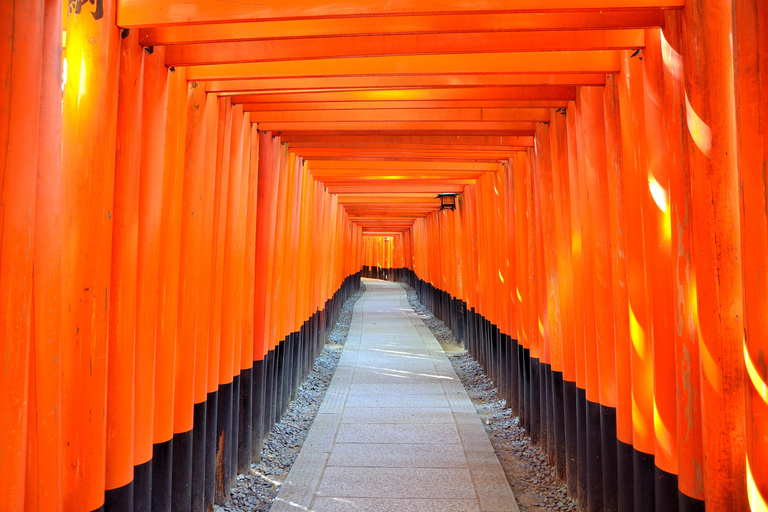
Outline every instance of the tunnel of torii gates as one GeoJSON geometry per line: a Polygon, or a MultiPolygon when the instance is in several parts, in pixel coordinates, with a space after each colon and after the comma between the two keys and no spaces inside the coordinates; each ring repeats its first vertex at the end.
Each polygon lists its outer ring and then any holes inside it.
{"type": "Polygon", "coordinates": [[[345,299],[369,276],[407,282],[483,366],[533,439],[543,447],[583,510],[766,511],[768,496],[768,178],[768,4],[761,0],[349,0],[327,3],[320,0],[3,0],[0,4],[1,209],[0,266],[0,509],[12,511],[199,511],[226,500],[236,475],[258,460],[262,442],[307,373],[345,299]],[[458,193],[455,210],[441,209],[437,193],[458,193]]]}

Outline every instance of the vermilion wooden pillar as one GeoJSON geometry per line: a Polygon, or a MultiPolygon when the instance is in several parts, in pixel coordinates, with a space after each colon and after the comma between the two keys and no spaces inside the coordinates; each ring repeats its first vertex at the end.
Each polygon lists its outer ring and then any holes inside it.
{"type": "Polygon", "coordinates": [[[6,420],[1,430],[7,452],[7,461],[0,466],[0,488],[3,494],[8,496],[7,506],[22,510],[24,505],[28,417],[30,354],[33,338],[33,259],[35,216],[37,169],[39,161],[39,138],[41,83],[41,68],[26,64],[41,58],[44,42],[43,24],[44,7],[42,2],[19,2],[5,2],[0,8],[0,69],[8,85],[0,92],[0,104],[4,117],[0,132],[3,155],[0,165],[0,177],[3,182],[1,199],[3,206],[2,231],[3,238],[0,244],[0,297],[4,306],[0,317],[0,329],[5,347],[0,360],[5,368],[0,383],[4,392],[0,402],[0,413],[6,420]],[[31,108],[24,97],[32,97],[36,102],[31,108]]]}
{"type": "MultiPolygon", "coordinates": [[[[563,308],[559,267],[558,234],[558,216],[561,212],[555,206],[555,189],[554,176],[555,172],[561,172],[561,168],[555,168],[555,157],[551,142],[550,125],[554,119],[549,124],[539,123],[536,130],[535,147],[539,164],[540,193],[546,286],[547,324],[550,343],[550,359],[551,363],[548,376],[548,400],[551,405],[548,414],[548,430],[550,434],[549,453],[553,455],[553,461],[558,473],[563,474],[565,470],[565,457],[562,378],[564,366],[563,328],[564,324],[561,313],[563,308]]],[[[560,115],[550,110],[551,115],[560,115]]]]}
{"type": "Polygon", "coordinates": [[[161,210],[162,202],[165,129],[166,125],[167,69],[164,65],[163,49],[159,48],[144,57],[144,82],[142,94],[142,112],[138,238],[137,288],[134,388],[134,430],[135,434],[134,457],[134,507],[136,511],[150,512],[151,508],[152,486],[155,347],[158,306],[158,284],[161,210]]]}
{"type": "Polygon", "coordinates": [[[569,102],[566,115],[567,125],[569,188],[571,231],[570,247],[571,245],[574,283],[574,341],[576,384],[575,410],[577,461],[577,491],[574,497],[579,500],[580,505],[585,507],[587,500],[587,483],[586,426],[585,419],[587,376],[587,361],[585,341],[586,335],[585,317],[586,313],[585,302],[581,299],[584,295],[585,283],[583,244],[583,223],[579,179],[580,172],[579,157],[579,145],[577,141],[577,110],[574,102],[569,102]]]}
{"type": "MultiPolygon", "coordinates": [[[[186,122],[187,86],[184,67],[168,74],[168,94],[162,184],[162,205],[159,238],[158,306],[155,345],[155,378],[153,430],[152,506],[153,512],[171,511],[172,496],[174,413],[174,394],[177,380],[176,365],[176,351],[194,350],[192,340],[179,340],[177,333],[178,326],[179,270],[184,158],[184,145],[186,122]]],[[[187,412],[185,420],[191,422],[191,409],[187,412]]]]}
{"type": "MultiPolygon", "coordinates": [[[[173,429],[174,436],[172,490],[172,505],[174,510],[191,510],[193,501],[193,491],[203,491],[204,484],[203,466],[195,463],[195,450],[204,459],[205,413],[205,404],[197,400],[195,374],[198,367],[197,358],[207,356],[207,335],[197,338],[198,306],[200,284],[206,279],[200,265],[207,245],[211,242],[204,237],[206,219],[202,197],[206,197],[205,185],[206,95],[204,85],[192,82],[188,87],[186,101],[186,124],[184,128],[183,185],[180,220],[180,244],[177,340],[174,365],[175,373],[173,429]]],[[[196,501],[202,505],[201,493],[196,501]]]]}
{"type": "Polygon", "coordinates": [[[205,252],[201,255],[202,275],[198,305],[198,345],[207,357],[203,362],[196,357],[195,386],[196,400],[204,399],[206,404],[204,443],[205,454],[203,475],[204,487],[201,493],[202,504],[198,505],[198,496],[193,496],[192,510],[199,506],[205,509],[213,504],[215,497],[216,432],[218,409],[218,352],[218,335],[215,335],[214,310],[216,283],[216,260],[218,248],[218,215],[220,184],[220,168],[218,164],[224,130],[223,121],[225,114],[222,101],[216,94],[208,94],[206,99],[205,118],[205,158],[206,178],[204,201],[205,229],[201,235],[205,240],[205,252]]]}
{"type": "MultiPolygon", "coordinates": [[[[593,276],[594,318],[597,371],[599,376],[599,410],[595,411],[599,419],[597,425],[601,438],[600,475],[594,475],[595,479],[601,478],[602,483],[600,499],[605,510],[617,509],[616,448],[616,416],[617,392],[615,358],[611,241],[609,225],[603,220],[610,217],[608,165],[606,159],[606,130],[604,108],[603,90],[595,87],[581,87],[577,100],[577,112],[580,111],[583,130],[585,159],[585,184],[590,193],[587,201],[590,229],[589,245],[593,276]]],[[[593,414],[589,410],[593,403],[589,396],[589,384],[588,380],[588,410],[587,417],[590,422],[593,414]]],[[[592,444],[590,428],[592,424],[588,422],[588,435],[592,444]]],[[[589,468],[589,478],[593,477],[593,470],[589,468]]]]}
{"type": "Polygon", "coordinates": [[[245,122],[245,133],[248,139],[244,141],[242,178],[244,182],[241,199],[241,229],[243,233],[242,250],[243,268],[242,289],[241,340],[239,364],[240,386],[238,464],[238,472],[249,472],[252,459],[252,441],[254,393],[254,372],[253,368],[254,354],[254,305],[255,283],[255,252],[258,157],[258,132],[248,115],[245,122]]]}
{"type": "Polygon", "coordinates": [[[666,105],[670,159],[676,165],[669,177],[671,228],[671,259],[674,333],[676,355],[678,481],[678,508],[683,511],[704,510],[703,458],[701,440],[700,369],[696,313],[696,278],[691,255],[692,218],[691,213],[691,179],[689,163],[685,155],[685,145],[692,143],[686,134],[682,58],[680,54],[681,40],[681,21],[679,12],[668,12],[661,41],[666,105]]]}
{"type": "Polygon", "coordinates": [[[251,446],[251,456],[255,461],[260,456],[265,430],[270,427],[266,423],[266,390],[267,382],[266,366],[268,362],[268,348],[266,338],[266,312],[267,304],[266,295],[269,276],[268,271],[268,244],[271,224],[270,218],[274,211],[274,204],[277,199],[277,185],[275,169],[272,163],[272,134],[258,131],[254,128],[259,137],[258,144],[259,152],[252,162],[258,165],[257,203],[255,233],[256,238],[255,242],[254,283],[256,291],[254,296],[253,317],[254,332],[253,343],[253,370],[254,392],[251,446]]]}
{"type": "Polygon", "coordinates": [[[691,167],[691,189],[693,228],[693,262],[696,274],[697,312],[700,344],[702,421],[705,491],[707,508],[729,512],[748,508],[746,488],[745,434],[747,430],[745,411],[745,379],[741,240],[740,231],[736,120],[734,93],[731,0],[692,0],[686,3],[683,18],[683,56],[685,77],[687,130],[692,144],[688,145],[688,157],[691,167]]]}
{"type": "Polygon", "coordinates": [[[264,316],[262,333],[265,355],[265,387],[264,436],[271,428],[274,420],[273,403],[275,389],[274,380],[275,355],[274,350],[272,323],[272,317],[275,306],[272,298],[272,289],[274,285],[276,221],[279,187],[279,176],[282,171],[280,163],[281,159],[280,144],[279,138],[272,136],[271,132],[266,132],[266,140],[260,141],[260,147],[265,149],[260,158],[259,180],[264,175],[268,181],[269,188],[265,188],[266,201],[260,201],[261,205],[266,205],[266,216],[263,220],[259,212],[258,226],[264,225],[264,249],[259,249],[257,244],[257,251],[263,250],[263,260],[257,253],[257,265],[262,264],[266,273],[264,280],[264,316]],[[262,166],[262,158],[265,154],[266,158],[262,166]],[[266,172],[262,170],[264,166],[268,166],[266,172]]]}
{"type": "Polygon", "coordinates": [[[746,429],[747,487],[749,503],[753,511],[768,509],[768,464],[764,463],[768,458],[768,373],[766,359],[768,351],[768,321],[763,313],[767,307],[765,265],[768,258],[768,233],[766,217],[768,183],[764,179],[768,162],[768,104],[765,100],[768,90],[768,35],[765,31],[764,21],[768,18],[768,6],[763,2],[752,0],[733,0],[733,30],[734,68],[738,138],[739,187],[741,194],[741,248],[744,282],[745,336],[743,349],[746,367],[746,429]]]}
{"type": "Polygon", "coordinates": [[[676,388],[675,354],[671,270],[671,221],[669,199],[669,174],[680,171],[681,160],[673,161],[670,146],[676,143],[679,156],[680,142],[668,137],[667,108],[665,94],[660,29],[646,30],[646,47],[643,53],[643,64],[644,92],[646,175],[647,187],[641,191],[648,195],[644,229],[648,259],[653,264],[650,268],[650,291],[652,295],[653,362],[654,366],[655,498],[657,510],[677,510],[677,474],[678,470],[676,397],[670,392],[676,388]]]}
{"type": "Polygon", "coordinates": [[[194,214],[200,215],[200,231],[196,234],[200,239],[200,253],[198,257],[198,288],[195,329],[194,416],[192,483],[191,511],[199,512],[205,509],[208,474],[213,472],[214,465],[212,459],[215,452],[211,426],[214,422],[217,405],[216,392],[209,392],[208,381],[209,350],[212,302],[214,238],[214,214],[216,183],[217,126],[219,110],[217,95],[205,94],[204,85],[199,83],[191,91],[191,102],[187,108],[195,108],[195,114],[188,112],[188,123],[195,127],[191,134],[196,146],[190,155],[190,164],[194,166],[201,165],[198,152],[202,152],[202,165],[205,171],[201,180],[202,194],[194,214]]]}
{"type": "MultiPolygon", "coordinates": [[[[62,190],[61,142],[62,132],[61,101],[62,43],[62,11],[60,1],[45,0],[42,27],[40,112],[38,153],[37,186],[34,221],[34,350],[30,355],[30,409],[25,509],[58,511],[62,509],[62,467],[61,416],[58,412],[61,406],[61,368],[59,364],[61,335],[61,258],[63,241],[61,220],[62,190]]],[[[29,47],[21,51],[35,50],[29,47]]]]}
{"type": "Polygon", "coordinates": [[[221,274],[222,279],[220,329],[219,386],[217,430],[218,441],[217,464],[217,500],[228,501],[232,480],[236,475],[235,469],[236,461],[233,457],[237,444],[237,432],[233,412],[236,408],[239,389],[235,373],[235,356],[237,351],[236,327],[238,294],[242,272],[242,261],[237,258],[238,249],[240,194],[243,139],[243,115],[242,106],[231,106],[231,119],[228,124],[229,137],[225,137],[224,154],[226,158],[222,164],[222,176],[226,173],[226,188],[222,178],[220,220],[220,229],[223,228],[223,243],[220,247],[222,263],[221,274]]]}
{"type": "MultiPolygon", "coordinates": [[[[586,395],[581,424],[585,430],[584,445],[586,466],[581,467],[579,476],[586,479],[586,496],[579,495],[580,504],[588,510],[596,510],[602,506],[603,496],[600,415],[599,408],[602,381],[599,369],[595,306],[595,287],[599,285],[596,270],[597,257],[594,253],[597,244],[596,240],[598,227],[591,221],[591,197],[595,192],[592,188],[593,165],[600,166],[599,161],[593,164],[591,160],[597,156],[593,146],[599,138],[590,133],[597,125],[593,118],[598,115],[590,110],[595,108],[592,99],[593,91],[581,88],[577,94],[575,105],[576,138],[578,151],[578,190],[580,198],[582,266],[584,275],[582,299],[584,303],[584,353],[586,360],[586,395]]],[[[602,136],[604,148],[604,120],[603,125],[602,136]]]]}
{"type": "Polygon", "coordinates": [[[539,294],[537,266],[538,255],[536,239],[536,221],[535,188],[533,164],[533,153],[531,149],[526,152],[525,167],[524,189],[526,196],[526,215],[528,220],[526,226],[525,241],[528,254],[526,271],[528,311],[526,319],[530,352],[527,361],[529,379],[528,380],[528,418],[530,425],[529,429],[532,441],[538,442],[540,434],[540,423],[541,419],[538,368],[540,359],[541,335],[539,328],[539,294]]]}
{"type": "Polygon", "coordinates": [[[555,218],[555,227],[557,235],[557,255],[558,265],[557,270],[560,295],[560,314],[559,319],[562,336],[563,369],[562,374],[562,401],[566,473],[569,494],[575,496],[577,492],[576,401],[576,342],[574,330],[574,270],[572,260],[573,251],[571,221],[568,140],[566,112],[551,108],[550,134],[551,138],[555,218]]]}
{"type": "Polygon", "coordinates": [[[634,488],[632,441],[633,437],[632,416],[632,395],[631,344],[628,293],[627,258],[627,228],[625,222],[623,151],[622,146],[618,82],[618,75],[607,75],[604,96],[608,174],[608,194],[610,211],[611,267],[613,289],[615,354],[616,368],[616,427],[617,449],[616,494],[615,506],[618,511],[634,511],[633,486],[634,488]]]}
{"type": "MultiPolygon", "coordinates": [[[[550,339],[548,313],[548,287],[547,266],[545,260],[546,247],[544,242],[543,225],[545,214],[542,207],[542,167],[551,167],[549,149],[541,150],[541,142],[529,151],[529,155],[531,164],[535,228],[535,281],[537,289],[537,316],[536,321],[538,336],[538,351],[537,366],[532,362],[532,376],[536,381],[533,386],[538,386],[539,404],[539,440],[545,452],[549,452],[548,440],[548,425],[549,419],[547,403],[549,398],[548,381],[547,377],[550,370],[550,339]],[[541,158],[545,153],[547,157],[541,158]]],[[[548,138],[546,134],[539,137],[542,141],[548,138]]]]}
{"type": "Polygon", "coordinates": [[[206,472],[206,502],[223,503],[229,498],[228,476],[231,466],[231,444],[225,445],[226,439],[221,436],[222,432],[231,430],[231,372],[225,372],[227,365],[223,363],[222,316],[224,277],[224,266],[226,258],[227,211],[230,171],[230,150],[232,134],[232,107],[230,98],[220,97],[217,141],[215,197],[214,202],[214,258],[211,323],[209,334],[209,392],[216,392],[216,413],[210,426],[214,434],[208,434],[207,441],[213,445],[213,453],[208,452],[214,461],[210,476],[206,472]]]}
{"type": "Polygon", "coordinates": [[[138,43],[138,30],[121,40],[118,112],[115,177],[114,224],[112,247],[111,303],[110,307],[107,400],[106,490],[105,510],[133,510],[134,449],[134,386],[138,245],[143,79],[143,49],[138,43]]]}
{"type": "MultiPolygon", "coordinates": [[[[506,166],[504,174],[504,182],[506,205],[504,216],[506,243],[506,268],[505,279],[507,299],[507,309],[505,313],[507,317],[507,363],[509,368],[507,401],[514,414],[519,414],[520,407],[519,394],[519,376],[520,366],[518,354],[520,345],[519,324],[519,310],[521,306],[517,294],[518,275],[517,270],[517,223],[515,213],[516,192],[514,178],[513,159],[509,158],[506,162],[506,166]]],[[[461,222],[457,220],[455,224],[457,239],[457,256],[461,255],[461,247],[465,244],[461,222]]],[[[463,268],[459,267],[457,276],[459,284],[460,293],[458,298],[462,298],[464,294],[463,290],[466,285],[463,281],[464,277],[463,268]]]]}
{"type": "Polygon", "coordinates": [[[637,55],[631,56],[633,52],[625,51],[622,55],[622,71],[619,77],[619,90],[624,178],[623,183],[624,187],[625,223],[627,232],[634,235],[627,237],[627,271],[629,318],[630,325],[633,407],[632,411],[634,459],[634,499],[636,511],[655,507],[653,456],[655,448],[655,437],[653,419],[653,376],[652,327],[649,288],[649,264],[647,260],[644,225],[648,194],[641,192],[648,188],[644,142],[645,126],[643,104],[642,62],[637,55]]]}
{"type": "Polygon", "coordinates": [[[96,510],[104,504],[105,474],[107,351],[112,232],[112,222],[119,57],[119,34],[114,22],[116,2],[107,0],[93,6],[89,5],[78,13],[73,9],[67,11],[66,21],[67,37],[65,55],[67,69],[63,100],[62,203],[63,232],[62,271],[62,398],[62,436],[64,440],[63,509],[96,510]]]}

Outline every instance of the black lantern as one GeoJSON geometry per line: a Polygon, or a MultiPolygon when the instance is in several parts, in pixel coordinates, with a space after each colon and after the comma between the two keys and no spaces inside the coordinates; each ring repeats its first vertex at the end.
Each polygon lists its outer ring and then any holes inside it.
{"type": "Polygon", "coordinates": [[[448,209],[451,210],[455,210],[456,204],[456,196],[459,194],[453,193],[440,193],[435,197],[440,199],[440,211],[448,209]]]}

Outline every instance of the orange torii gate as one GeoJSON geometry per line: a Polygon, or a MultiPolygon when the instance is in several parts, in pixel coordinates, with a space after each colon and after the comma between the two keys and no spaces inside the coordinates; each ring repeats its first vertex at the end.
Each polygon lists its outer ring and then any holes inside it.
{"type": "Polygon", "coordinates": [[[259,457],[262,441],[284,410],[361,275],[406,281],[479,360],[535,441],[542,445],[583,510],[768,510],[768,346],[764,266],[768,255],[766,7],[760,0],[489,0],[301,2],[198,0],[9,0],[0,5],[0,51],[2,128],[0,286],[3,349],[0,353],[0,508],[11,510],[195,511],[226,500],[234,477],[259,457]],[[440,210],[439,192],[458,194],[456,210],[440,210]]]}

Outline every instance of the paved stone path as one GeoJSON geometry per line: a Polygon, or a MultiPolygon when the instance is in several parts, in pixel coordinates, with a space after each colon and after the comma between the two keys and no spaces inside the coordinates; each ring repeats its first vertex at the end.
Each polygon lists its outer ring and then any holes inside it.
{"type": "Polygon", "coordinates": [[[275,512],[519,512],[515,499],[475,409],[437,340],[408,304],[406,293],[399,284],[365,279],[366,292],[356,304],[347,341],[333,379],[306,440],[271,510],[275,512]]]}

